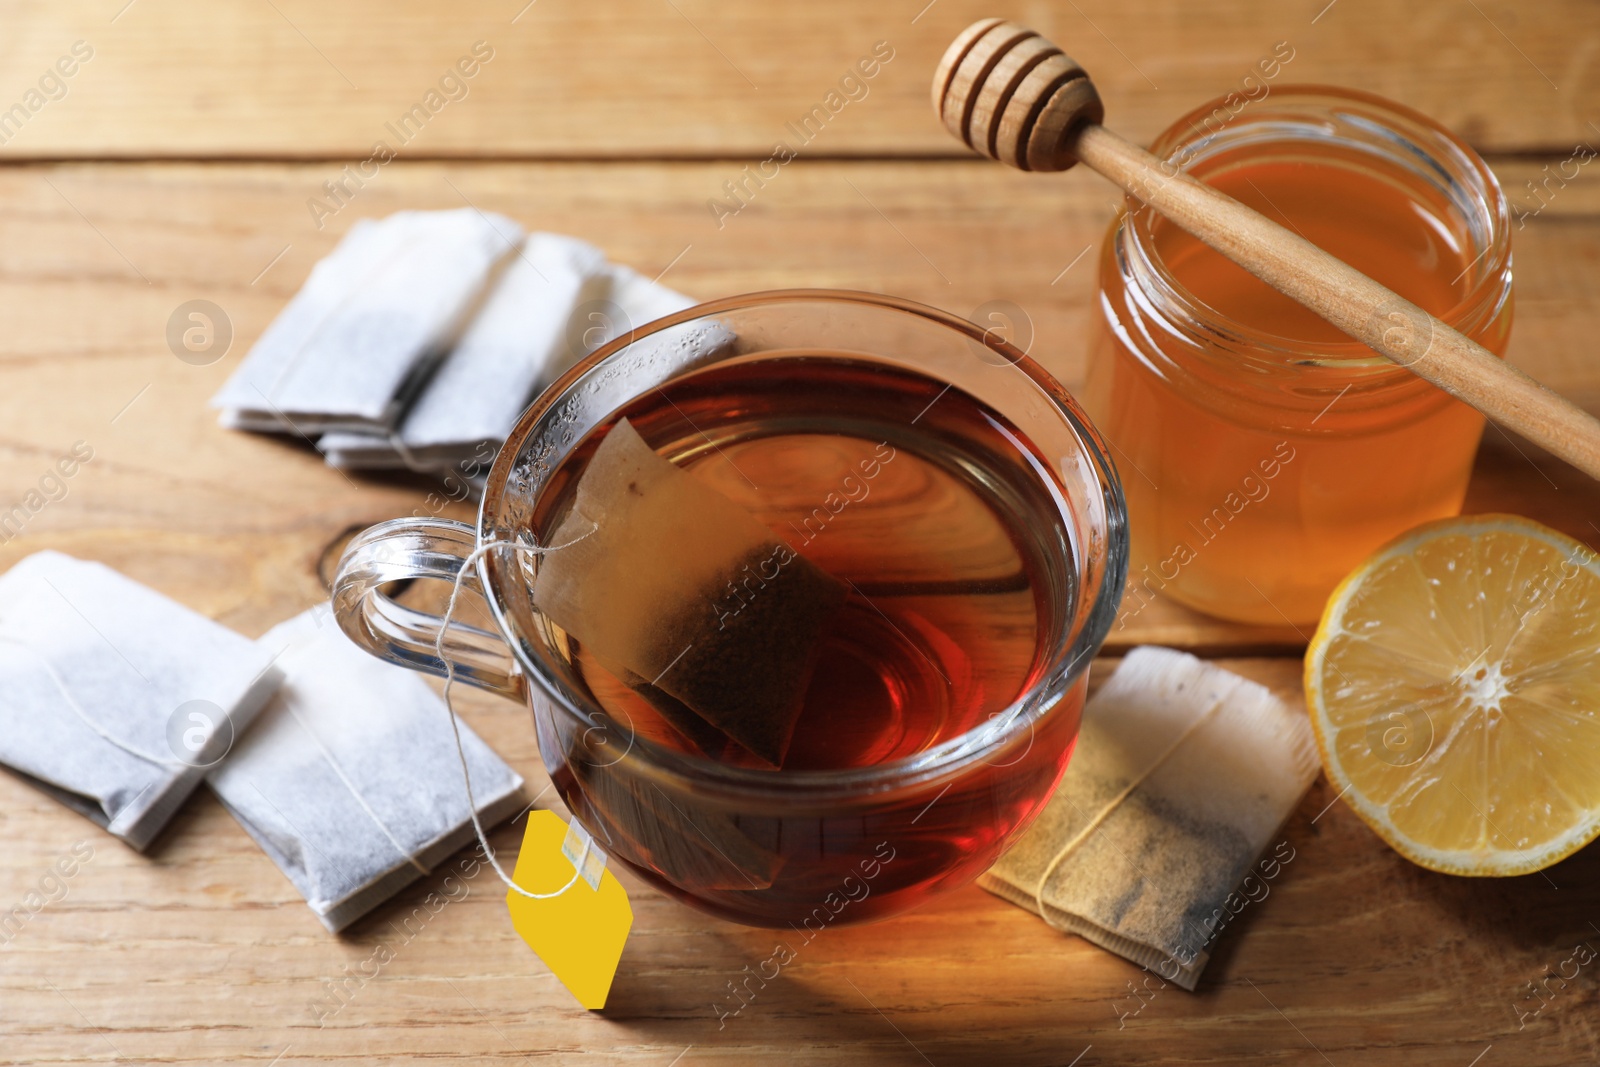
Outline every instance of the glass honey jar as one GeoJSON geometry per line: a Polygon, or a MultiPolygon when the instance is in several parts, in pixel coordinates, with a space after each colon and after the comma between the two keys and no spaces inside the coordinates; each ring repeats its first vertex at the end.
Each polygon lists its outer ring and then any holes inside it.
{"type": "MultiPolygon", "coordinates": [[[[1381,543],[1419,523],[1459,512],[1484,424],[1482,415],[1348,337],[1131,198],[1111,228],[1102,250],[1085,400],[1120,467],[1131,524],[1132,560],[1124,620],[1161,595],[1216,616],[1244,622],[1301,626],[1315,622],[1336,583],[1381,543]]],[[[1452,133],[1418,113],[1368,93],[1319,87],[1282,88],[1233,112],[1220,100],[1186,115],[1160,136],[1150,149],[1377,279],[1500,356],[1504,354],[1513,313],[1508,205],[1488,164],[1452,133]]]]}

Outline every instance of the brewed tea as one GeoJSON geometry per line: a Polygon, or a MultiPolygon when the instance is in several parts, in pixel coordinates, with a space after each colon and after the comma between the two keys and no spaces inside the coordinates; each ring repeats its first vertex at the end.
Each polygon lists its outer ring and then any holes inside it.
{"type": "MultiPolygon", "coordinates": [[[[966,771],[949,785],[908,793],[902,811],[892,799],[872,798],[874,815],[751,816],[734,805],[710,819],[706,794],[675,794],[695,787],[648,770],[629,771],[628,746],[644,743],[764,774],[842,771],[908,762],[995,721],[1039,680],[1075,612],[1074,525],[1044,471],[1060,460],[1040,455],[1024,433],[973,397],[930,377],[838,352],[796,352],[773,358],[720,364],[643,395],[590,435],[557,471],[540,526],[544,544],[563,543],[554,531],[576,512],[584,473],[624,418],[658,454],[759,522],[770,537],[844,588],[843,603],[825,617],[787,751],[778,770],[735,742],[707,748],[640,692],[638,672],[618,672],[574,631],[563,638],[574,676],[626,737],[590,751],[582,743],[551,764],[556,783],[602,842],[640,856],[662,876],[657,884],[697,904],[759,922],[754,905],[773,915],[803,913],[849,878],[883,835],[882,898],[854,905],[853,920],[906,906],[905,895],[931,891],[941,879],[968,878],[987,863],[1002,836],[1036,809],[1063,768],[1070,746],[1053,732],[1076,733],[1081,684],[1059,698],[1068,703],[995,763],[966,771]]],[[[739,589],[723,586],[721,610],[737,610],[739,589]]],[[[760,672],[761,665],[729,661],[722,670],[760,672]]],[[[536,575],[555,561],[560,549],[536,564],[536,575]]]]}
{"type": "MultiPolygon", "coordinates": [[[[695,378],[630,408],[617,427],[638,426],[698,484],[732,505],[803,565],[841,584],[848,593],[822,632],[784,769],[824,769],[870,765],[908,756],[964,732],[1013,701],[1030,684],[1042,632],[1054,607],[1042,602],[1038,538],[1062,535],[1050,501],[1006,498],[1020,480],[994,471],[1025,462],[1023,455],[1000,434],[992,416],[964,394],[949,389],[917,420],[942,387],[899,373],[796,359],[784,366],[736,367],[695,378]],[[835,408],[826,423],[795,417],[795,407],[835,408]],[[765,419],[762,410],[782,403],[785,416],[765,419]]],[[[615,666],[625,657],[571,628],[584,677],[600,702],[656,741],[695,751],[615,666]]],[[[764,598],[733,582],[703,583],[693,609],[712,619],[760,610],[764,598]]],[[[587,475],[578,485],[578,505],[549,541],[563,544],[591,527],[581,518],[587,475]]],[[[651,563],[676,570],[666,581],[676,585],[702,566],[681,551],[651,563]]],[[[626,613],[621,576],[612,574],[595,610],[626,613]]],[[[694,664],[701,671],[761,672],[788,668],[760,661],[694,664]]],[[[659,542],[678,538],[682,520],[630,535],[659,542]]],[[[535,602],[546,600],[547,573],[562,563],[563,550],[553,553],[540,572],[535,602]]],[[[652,676],[676,651],[664,647],[647,662],[652,676]]],[[[717,759],[754,764],[737,750],[709,752],[717,759]]],[[[660,682],[664,689],[686,671],[680,662],[660,682]]],[[[751,539],[742,533],[729,541],[740,553],[751,539]]],[[[663,578],[639,571],[635,583],[659,583],[663,578]]],[[[603,443],[587,464],[603,462],[609,449],[603,443]]],[[[710,510],[703,496],[683,503],[710,510]]]]}

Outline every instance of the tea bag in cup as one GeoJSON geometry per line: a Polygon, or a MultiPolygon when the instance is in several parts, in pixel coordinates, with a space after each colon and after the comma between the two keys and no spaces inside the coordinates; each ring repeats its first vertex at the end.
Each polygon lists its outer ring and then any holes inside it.
{"type": "Polygon", "coordinates": [[[1295,852],[1285,841],[1257,863],[1320,769],[1315,743],[1304,711],[1290,707],[1265,687],[1179,651],[1145,646],[1129,652],[1105,686],[1086,704],[1072,762],[1040,817],[979,881],[985,888],[1191,991],[1209,959],[1211,945],[1234,914],[1267,898],[1272,880],[1295,852]]]}
{"type": "MultiPolygon", "coordinates": [[[[326,603],[274,627],[258,643],[278,660],[285,682],[228,760],[212,772],[208,782],[226,807],[298,889],[323,925],[336,933],[428,871],[472,839],[474,834],[450,716],[441,699],[416,673],[373,658],[344,637],[326,603]]],[[[488,827],[522,810],[521,778],[464,724],[460,724],[461,740],[481,821],[488,827]]]]}
{"type": "MultiPolygon", "coordinates": [[[[559,547],[541,560],[534,586],[534,604],[608,668],[624,677],[657,706],[669,722],[694,716],[773,766],[781,765],[800,710],[824,622],[846,599],[843,585],[816,567],[747,512],[691,474],[656,454],[625,419],[611,427],[578,481],[575,505],[550,538],[559,547]]],[[[705,735],[695,722],[680,728],[692,742],[705,735]]]]}
{"type": "Polygon", "coordinates": [[[45,550],[23,559],[0,580],[0,763],[138,850],[144,850],[214,764],[221,760],[279,683],[269,650],[103,565],[45,550]]]}
{"type": "Polygon", "coordinates": [[[409,467],[413,469],[445,469],[483,452],[491,457],[536,393],[587,353],[581,331],[574,331],[572,318],[601,297],[611,284],[607,264],[600,250],[577,239],[549,233],[533,233],[499,275],[481,308],[402,418],[394,434],[340,432],[324,435],[317,444],[332,466],[348,468],[409,467]]]}
{"type": "Polygon", "coordinates": [[[435,212],[402,211],[379,221],[359,220],[332,253],[316,265],[306,283],[263,334],[210,404],[222,410],[221,423],[232,428],[309,435],[340,429],[388,431],[472,315],[497,265],[515,253],[523,237],[522,227],[507,218],[466,208],[435,212]]]}

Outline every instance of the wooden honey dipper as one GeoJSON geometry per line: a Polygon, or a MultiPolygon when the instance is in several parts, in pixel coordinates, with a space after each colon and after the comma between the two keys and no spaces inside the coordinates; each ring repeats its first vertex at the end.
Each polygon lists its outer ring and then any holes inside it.
{"type": "Polygon", "coordinates": [[[933,106],[949,131],[977,152],[1027,171],[1063,171],[1081,161],[1219,253],[1360,342],[1600,480],[1600,421],[1414,304],[1310,242],[1102,126],[1104,107],[1086,72],[1058,48],[1033,31],[1004,19],[984,19],[966,28],[947,49],[934,75],[933,106]]]}

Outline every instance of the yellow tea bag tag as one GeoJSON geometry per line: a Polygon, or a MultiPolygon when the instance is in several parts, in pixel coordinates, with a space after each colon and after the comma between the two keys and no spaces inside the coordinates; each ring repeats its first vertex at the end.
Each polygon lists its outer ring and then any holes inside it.
{"type": "Polygon", "coordinates": [[[516,932],[586,1009],[603,1009],[633,918],[625,890],[606,866],[606,858],[575,820],[570,826],[551,810],[530,810],[527,825],[512,880],[538,898],[526,896],[514,889],[507,890],[507,906],[516,932]]]}

